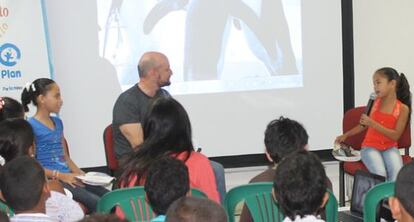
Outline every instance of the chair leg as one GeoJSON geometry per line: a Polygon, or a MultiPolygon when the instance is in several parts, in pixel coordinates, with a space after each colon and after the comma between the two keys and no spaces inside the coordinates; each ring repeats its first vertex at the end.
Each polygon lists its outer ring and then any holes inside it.
{"type": "Polygon", "coordinates": [[[344,163],[345,162],[341,161],[339,163],[339,204],[341,207],[345,206],[345,190],[344,173],[344,163]]]}

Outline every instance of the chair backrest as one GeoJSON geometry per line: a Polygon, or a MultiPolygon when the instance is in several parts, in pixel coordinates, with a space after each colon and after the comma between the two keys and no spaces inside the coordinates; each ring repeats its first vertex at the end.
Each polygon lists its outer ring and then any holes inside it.
{"type": "Polygon", "coordinates": [[[234,222],[236,218],[234,218],[236,206],[242,201],[244,201],[248,208],[251,214],[253,221],[283,221],[284,216],[282,214],[279,210],[277,205],[273,199],[272,192],[273,182],[259,182],[257,183],[252,183],[238,186],[228,191],[225,198],[224,204],[229,218],[229,222],[234,222]]]}
{"type": "MultiPolygon", "coordinates": [[[[135,187],[118,189],[110,192],[101,197],[101,198],[98,202],[97,208],[97,212],[106,213],[110,213],[114,207],[119,207],[122,211],[127,219],[131,221],[148,221],[155,217],[155,215],[151,207],[146,199],[145,191],[143,186],[137,186],[135,187]]],[[[198,189],[192,188],[191,191],[191,195],[199,197],[207,198],[207,195],[198,189]]]]}
{"type": "Polygon", "coordinates": [[[155,215],[146,200],[144,188],[143,186],[138,186],[136,187],[119,189],[106,193],[98,202],[97,208],[97,212],[106,213],[110,213],[114,207],[119,207],[125,215],[125,218],[131,221],[148,221],[155,217],[155,215]]]}
{"type": "MultiPolygon", "coordinates": [[[[342,124],[343,132],[344,133],[348,131],[353,128],[359,124],[360,118],[364,111],[365,111],[365,107],[357,107],[355,108],[349,109],[344,115],[342,124]]],[[[366,131],[363,132],[347,138],[344,142],[349,145],[353,148],[358,150],[361,149],[361,145],[364,139],[366,132],[366,131]]]]}
{"type": "Polygon", "coordinates": [[[395,183],[393,182],[387,182],[379,184],[378,185],[372,188],[367,192],[364,202],[364,206],[363,210],[364,214],[364,221],[376,221],[377,207],[378,204],[382,199],[390,197],[394,195],[395,183]]]}
{"type": "MultiPolygon", "coordinates": [[[[343,132],[347,132],[348,131],[359,124],[359,121],[361,116],[365,110],[365,106],[363,106],[354,108],[348,110],[344,115],[342,126],[343,128],[343,132]]],[[[398,142],[399,149],[400,148],[406,148],[406,149],[410,148],[411,144],[411,135],[410,124],[407,124],[406,128],[405,129],[398,142]]],[[[347,138],[345,142],[345,143],[349,145],[353,148],[358,150],[361,149],[361,145],[364,139],[366,132],[367,131],[365,131],[361,133],[347,138]]]]}
{"type": "Polygon", "coordinates": [[[118,164],[118,160],[116,158],[114,150],[113,134],[112,123],[105,128],[103,135],[103,139],[105,151],[105,154],[108,168],[113,172],[117,170],[119,166],[118,164]]]}
{"type": "Polygon", "coordinates": [[[2,201],[0,199],[0,211],[4,212],[5,214],[9,216],[9,217],[14,216],[14,211],[9,207],[2,201]]]}
{"type": "Polygon", "coordinates": [[[206,194],[200,190],[195,188],[191,188],[190,192],[191,194],[191,196],[206,198],[208,198],[206,194]]]}
{"type": "MultiPolygon", "coordinates": [[[[225,208],[228,214],[229,218],[229,222],[235,222],[235,210],[238,203],[244,201],[249,210],[252,217],[253,221],[270,221],[279,222],[283,221],[284,217],[282,213],[279,209],[277,204],[274,200],[272,194],[273,182],[259,182],[239,186],[232,189],[226,194],[225,203],[225,208]]],[[[332,192],[328,190],[330,196],[327,204],[325,208],[326,210],[327,221],[337,221],[338,208],[338,204],[336,199],[332,192]]]]}

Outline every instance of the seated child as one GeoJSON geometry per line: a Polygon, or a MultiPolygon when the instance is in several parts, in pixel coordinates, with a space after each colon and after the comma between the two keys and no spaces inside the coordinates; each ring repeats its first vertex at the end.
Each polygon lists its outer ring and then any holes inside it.
{"type": "Polygon", "coordinates": [[[36,149],[36,158],[44,168],[47,176],[50,178],[55,178],[59,180],[65,188],[71,191],[75,200],[83,204],[87,207],[89,213],[95,212],[98,200],[109,191],[101,186],[94,186],[82,183],[76,176],[85,174],[74,162],[69,156],[68,149],[64,136],[64,129],[62,120],[58,117],[51,114],[58,114],[63,103],[59,87],[53,80],[45,78],[39,78],[23,89],[21,96],[23,106],[25,111],[29,111],[28,105],[31,103],[37,107],[36,112],[34,116],[28,119],[33,129],[35,135],[36,149]]]}
{"type": "Polygon", "coordinates": [[[165,215],[169,206],[176,200],[181,197],[186,196],[189,191],[189,179],[187,166],[181,161],[170,157],[164,157],[153,164],[150,168],[146,179],[144,188],[149,202],[153,210],[157,217],[151,220],[153,222],[161,222],[165,221],[165,215]]]}
{"type": "MultiPolygon", "coordinates": [[[[298,122],[282,116],[277,119],[271,121],[267,126],[265,132],[265,136],[264,140],[266,151],[265,151],[267,159],[273,164],[268,169],[252,178],[249,183],[260,182],[273,182],[274,176],[278,163],[288,155],[294,152],[302,150],[307,149],[308,143],[308,135],[304,127],[298,122]]],[[[240,218],[240,222],[249,222],[253,221],[251,217],[250,212],[246,206],[244,206],[240,218]]],[[[332,189],[332,184],[328,177],[326,178],[326,182],[329,189],[332,189]]]]}
{"type": "Polygon", "coordinates": [[[283,159],[279,164],[275,173],[273,191],[275,198],[279,205],[280,209],[286,217],[283,222],[289,222],[293,221],[298,222],[302,221],[311,222],[311,221],[320,222],[325,221],[318,218],[320,211],[326,203],[329,197],[326,184],[326,174],[323,165],[315,154],[303,150],[291,154],[283,159]]]}
{"type": "Polygon", "coordinates": [[[17,101],[9,97],[0,97],[0,122],[6,119],[15,118],[24,118],[24,113],[23,106],[17,101]]]}
{"type": "MultiPolygon", "coordinates": [[[[31,127],[29,123],[22,119],[8,119],[0,122],[0,165],[3,165],[20,156],[29,156],[33,158],[35,157],[34,135],[31,127]]],[[[84,214],[78,203],[72,200],[70,197],[66,196],[60,183],[56,180],[49,180],[48,185],[51,190],[51,197],[46,200],[46,215],[63,222],[68,221],[75,221],[83,218],[84,214]]]]}
{"type": "Polygon", "coordinates": [[[21,156],[23,157],[18,157],[11,161],[3,167],[0,176],[0,188],[7,204],[14,210],[15,214],[11,219],[11,221],[56,221],[45,214],[45,202],[50,196],[50,192],[46,182],[45,172],[39,163],[34,159],[27,156],[21,156]]]}
{"type": "Polygon", "coordinates": [[[394,197],[390,197],[389,204],[392,212],[393,218],[400,222],[413,222],[414,220],[414,161],[402,167],[398,174],[395,184],[395,192],[394,197]]]}
{"type": "Polygon", "coordinates": [[[227,215],[223,207],[217,203],[213,201],[206,198],[203,198],[187,196],[186,197],[182,197],[174,202],[168,209],[166,216],[166,222],[227,222],[227,215]]]}

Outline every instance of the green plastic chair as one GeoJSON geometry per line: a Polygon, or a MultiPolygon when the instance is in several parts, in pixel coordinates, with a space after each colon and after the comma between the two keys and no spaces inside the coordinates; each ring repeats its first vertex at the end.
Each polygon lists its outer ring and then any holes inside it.
{"type": "MultiPolygon", "coordinates": [[[[278,204],[274,201],[272,193],[273,183],[271,182],[259,182],[239,186],[232,189],[226,194],[225,203],[225,208],[228,214],[229,218],[229,222],[235,222],[235,211],[236,207],[239,202],[244,201],[247,206],[254,221],[269,222],[267,221],[279,222],[283,221],[284,217],[282,213],[278,208],[278,204]]],[[[328,190],[330,196],[326,208],[327,222],[336,222],[338,219],[338,204],[336,199],[332,192],[328,190]]]]}
{"type": "Polygon", "coordinates": [[[9,217],[14,216],[14,211],[9,207],[2,201],[0,199],[0,211],[4,212],[5,214],[9,216],[9,217]]]}
{"type": "MultiPolygon", "coordinates": [[[[97,212],[104,213],[110,213],[115,207],[119,207],[123,212],[127,220],[134,221],[149,221],[156,216],[146,199],[145,191],[143,186],[137,186],[135,187],[118,189],[110,192],[101,197],[101,198],[98,202],[97,208],[97,212]]],[[[203,192],[197,189],[193,188],[191,190],[191,195],[199,197],[208,197],[203,192]]]]}
{"type": "Polygon", "coordinates": [[[366,194],[364,202],[363,213],[364,217],[364,221],[376,221],[377,207],[378,203],[384,198],[388,198],[394,195],[395,189],[395,183],[393,182],[386,182],[377,185],[370,189],[366,194]]]}
{"type": "Polygon", "coordinates": [[[224,203],[229,218],[229,222],[235,222],[235,209],[239,202],[244,201],[248,208],[254,221],[282,221],[284,217],[273,200],[272,194],[272,190],[273,184],[270,182],[259,182],[239,186],[232,189],[227,192],[224,203]]]}

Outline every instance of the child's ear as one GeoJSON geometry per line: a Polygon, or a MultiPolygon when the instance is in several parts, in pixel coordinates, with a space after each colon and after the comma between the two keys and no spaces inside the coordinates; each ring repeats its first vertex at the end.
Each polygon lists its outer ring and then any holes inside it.
{"type": "Polygon", "coordinates": [[[323,208],[326,204],[329,198],[329,193],[328,192],[324,192],[326,193],[324,194],[320,208],[323,208]]]}
{"type": "Polygon", "coordinates": [[[29,148],[28,153],[30,157],[34,158],[35,156],[36,150],[35,146],[36,147],[35,143],[33,141],[33,143],[29,148]]]}
{"type": "Polygon", "coordinates": [[[266,157],[269,161],[270,162],[274,163],[272,162],[274,162],[270,155],[266,150],[265,153],[266,157]]]}
{"type": "Polygon", "coordinates": [[[36,98],[38,104],[40,104],[44,102],[44,96],[41,94],[37,96],[39,97],[36,98]]]}
{"type": "Polygon", "coordinates": [[[390,197],[389,199],[389,203],[393,218],[399,221],[402,218],[401,205],[398,199],[394,197],[390,197]]]}
{"type": "Polygon", "coordinates": [[[47,199],[51,196],[50,191],[50,189],[47,182],[45,182],[43,188],[43,192],[47,198],[45,199],[47,199]]]}

